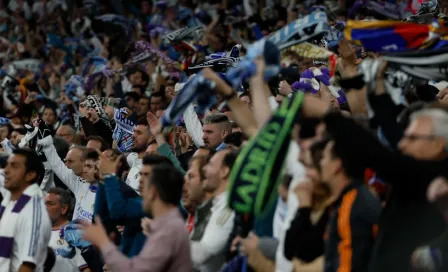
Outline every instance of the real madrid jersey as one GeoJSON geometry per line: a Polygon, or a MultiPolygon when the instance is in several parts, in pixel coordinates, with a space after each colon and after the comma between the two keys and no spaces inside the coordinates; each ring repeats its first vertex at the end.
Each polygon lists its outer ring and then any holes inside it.
{"type": "Polygon", "coordinates": [[[51,238],[49,244],[49,245],[55,252],[56,257],[56,261],[53,268],[50,272],[78,272],[83,269],[88,267],[84,259],[83,258],[79,249],[76,249],[76,255],[71,259],[65,258],[59,255],[56,251],[56,249],[62,249],[68,246],[67,242],[63,239],[61,239],[59,234],[61,229],[53,229],[51,234],[51,238]]]}

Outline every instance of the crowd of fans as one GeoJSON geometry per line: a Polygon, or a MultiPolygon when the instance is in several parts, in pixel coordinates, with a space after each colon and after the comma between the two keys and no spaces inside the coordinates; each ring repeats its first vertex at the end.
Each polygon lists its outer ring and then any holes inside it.
{"type": "Polygon", "coordinates": [[[202,272],[233,271],[305,272],[312,271],[448,271],[448,71],[446,67],[448,27],[445,1],[319,1],[181,0],[175,1],[125,0],[0,0],[0,272],[51,271],[57,272],[142,271],[202,272]]]}

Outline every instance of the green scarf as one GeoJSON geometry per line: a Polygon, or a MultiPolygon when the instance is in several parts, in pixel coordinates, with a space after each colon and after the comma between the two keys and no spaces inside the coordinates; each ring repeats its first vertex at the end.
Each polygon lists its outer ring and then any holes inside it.
{"type": "Polygon", "coordinates": [[[287,153],[289,147],[292,128],[303,99],[304,93],[299,92],[291,99],[285,99],[281,105],[266,124],[259,132],[242,150],[230,172],[228,205],[237,212],[259,216],[271,205],[276,204],[277,194],[277,187],[281,179],[281,172],[287,153]]]}

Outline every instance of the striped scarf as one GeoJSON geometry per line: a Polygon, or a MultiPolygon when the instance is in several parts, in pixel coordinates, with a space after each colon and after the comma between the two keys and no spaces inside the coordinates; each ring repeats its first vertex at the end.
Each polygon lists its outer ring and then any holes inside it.
{"type": "MultiPolygon", "coordinates": [[[[14,237],[16,236],[17,226],[18,221],[20,213],[26,205],[30,202],[34,202],[42,200],[38,197],[42,196],[42,193],[37,184],[33,184],[28,187],[18,199],[10,213],[5,212],[7,206],[11,200],[11,194],[5,195],[0,207],[0,221],[4,220],[8,222],[0,231],[0,271],[10,271],[11,259],[12,251],[13,253],[14,237]]],[[[35,224],[40,226],[40,222],[41,218],[37,216],[35,224]]],[[[41,207],[40,203],[35,205],[36,209],[40,209],[41,207]]],[[[37,232],[36,235],[40,235],[37,232]]]]}

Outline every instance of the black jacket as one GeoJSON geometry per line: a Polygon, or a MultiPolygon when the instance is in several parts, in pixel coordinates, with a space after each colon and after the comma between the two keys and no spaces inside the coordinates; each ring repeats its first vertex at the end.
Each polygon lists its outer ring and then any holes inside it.
{"type": "Polygon", "coordinates": [[[426,244],[437,238],[444,231],[445,225],[443,218],[439,211],[426,200],[426,189],[433,179],[439,176],[448,176],[448,161],[419,161],[395,151],[391,151],[382,145],[370,132],[359,126],[352,120],[335,113],[331,113],[324,117],[328,132],[332,135],[340,149],[344,150],[344,158],[360,167],[369,168],[375,171],[384,180],[392,186],[391,193],[380,217],[379,224],[379,231],[376,240],[369,270],[385,272],[390,271],[409,271],[410,257],[415,248],[422,244],[426,244]]]}

